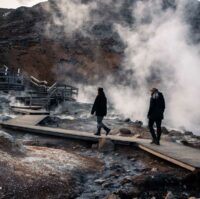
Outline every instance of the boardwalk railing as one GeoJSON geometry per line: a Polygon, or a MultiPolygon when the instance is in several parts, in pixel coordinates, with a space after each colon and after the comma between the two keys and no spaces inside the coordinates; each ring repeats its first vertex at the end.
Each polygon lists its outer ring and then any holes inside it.
{"type": "Polygon", "coordinates": [[[34,90],[31,90],[27,92],[29,96],[23,97],[26,105],[31,106],[42,106],[47,109],[53,104],[59,105],[58,104],[64,101],[74,101],[78,94],[78,89],[74,87],[68,85],[62,84],[58,84],[56,81],[52,86],[48,87],[47,84],[47,82],[45,81],[40,81],[36,78],[32,76],[31,77],[31,83],[34,88],[34,90]]]}
{"type": "Polygon", "coordinates": [[[13,90],[20,90],[20,91],[24,90],[24,80],[23,76],[19,75],[19,76],[10,75],[8,76],[0,76],[0,90],[6,91],[13,90]]]}

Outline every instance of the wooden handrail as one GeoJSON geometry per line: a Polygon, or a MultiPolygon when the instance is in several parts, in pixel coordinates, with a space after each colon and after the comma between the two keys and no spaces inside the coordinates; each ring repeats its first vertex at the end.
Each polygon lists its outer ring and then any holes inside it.
{"type": "Polygon", "coordinates": [[[33,76],[30,77],[32,81],[40,85],[44,85],[47,86],[48,84],[49,83],[45,80],[41,81],[36,78],[33,76]]]}

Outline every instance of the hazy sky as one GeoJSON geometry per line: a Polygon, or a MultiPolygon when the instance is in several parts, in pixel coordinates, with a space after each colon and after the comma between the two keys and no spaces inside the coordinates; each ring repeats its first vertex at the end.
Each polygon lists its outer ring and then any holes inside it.
{"type": "Polygon", "coordinates": [[[22,6],[33,6],[33,5],[43,1],[48,1],[46,0],[0,0],[0,8],[16,8],[22,6]]]}
{"type": "MultiPolygon", "coordinates": [[[[33,6],[33,5],[43,1],[48,1],[46,0],[0,0],[0,8],[16,8],[22,6],[33,6]]],[[[197,0],[199,1],[200,1],[200,0],[197,0]]]]}

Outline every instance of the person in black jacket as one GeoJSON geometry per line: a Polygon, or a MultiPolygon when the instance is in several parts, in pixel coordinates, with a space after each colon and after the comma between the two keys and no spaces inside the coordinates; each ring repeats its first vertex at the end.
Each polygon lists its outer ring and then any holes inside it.
{"type": "Polygon", "coordinates": [[[162,93],[157,90],[159,89],[153,88],[152,87],[151,91],[150,108],[149,106],[148,116],[149,122],[148,124],[150,132],[152,136],[152,142],[150,143],[160,145],[161,131],[161,124],[163,119],[164,119],[165,101],[162,93]],[[153,128],[155,122],[156,123],[157,131],[157,136],[155,133],[154,126],[153,128]]]}
{"type": "Polygon", "coordinates": [[[106,132],[106,135],[108,135],[110,131],[110,129],[106,126],[104,125],[103,120],[104,116],[108,115],[107,114],[107,99],[103,90],[103,88],[98,88],[98,94],[93,105],[91,112],[92,116],[95,113],[97,117],[97,133],[96,131],[95,135],[99,136],[101,135],[101,131],[102,127],[106,132]]]}

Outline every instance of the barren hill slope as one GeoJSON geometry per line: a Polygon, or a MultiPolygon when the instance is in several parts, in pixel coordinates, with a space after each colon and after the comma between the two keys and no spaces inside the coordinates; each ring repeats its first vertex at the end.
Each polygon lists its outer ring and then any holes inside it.
{"type": "MultiPolygon", "coordinates": [[[[0,9],[0,65],[4,64],[16,68],[20,67],[24,71],[41,79],[45,79],[51,81],[58,79],[62,80],[66,78],[73,81],[80,82],[93,82],[111,74],[119,80],[119,74],[123,76],[120,71],[126,46],[122,41],[115,28],[115,24],[122,24],[128,26],[134,23],[134,18],[132,15],[132,6],[136,0],[127,0],[125,1],[113,0],[107,3],[99,1],[87,0],[68,1],[62,0],[50,0],[47,2],[41,3],[31,8],[22,7],[15,10],[0,9]]],[[[200,15],[195,2],[194,6],[188,7],[188,12],[193,14],[187,16],[187,21],[191,23],[192,31],[194,35],[195,41],[199,41],[200,37],[198,33],[200,25],[200,15]]],[[[163,0],[163,9],[176,8],[175,0],[163,0]]]]}

